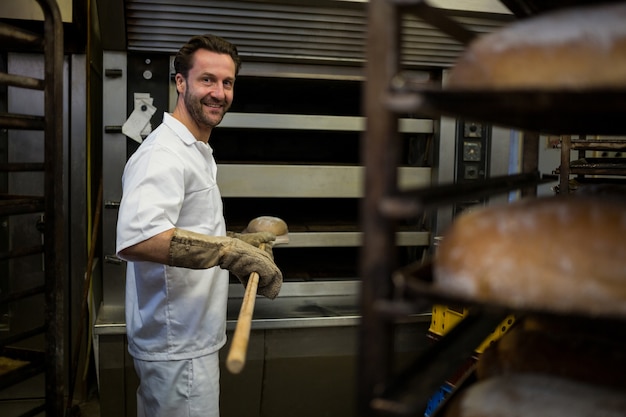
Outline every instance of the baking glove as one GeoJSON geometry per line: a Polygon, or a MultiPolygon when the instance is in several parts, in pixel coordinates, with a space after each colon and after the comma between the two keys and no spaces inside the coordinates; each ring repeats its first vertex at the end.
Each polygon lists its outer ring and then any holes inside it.
{"type": "Polygon", "coordinates": [[[228,237],[206,235],[176,228],[170,242],[169,253],[171,266],[183,267],[194,269],[203,269],[218,266],[231,272],[246,286],[251,272],[257,272],[259,276],[258,294],[273,299],[277,296],[282,285],[283,276],[281,272],[267,253],[239,239],[228,237]]]}
{"type": "Polygon", "coordinates": [[[253,246],[258,247],[263,243],[263,249],[273,258],[273,253],[272,251],[273,243],[277,237],[273,233],[269,232],[242,233],[237,233],[228,231],[226,236],[242,240],[247,243],[253,246]]]}

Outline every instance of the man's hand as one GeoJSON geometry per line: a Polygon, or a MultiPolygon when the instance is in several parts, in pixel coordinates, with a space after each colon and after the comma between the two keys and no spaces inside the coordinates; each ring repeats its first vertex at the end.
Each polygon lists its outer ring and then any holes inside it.
{"type": "Polygon", "coordinates": [[[215,237],[176,228],[171,239],[169,250],[169,265],[197,269],[202,269],[219,266],[232,272],[246,286],[250,273],[257,272],[259,277],[258,293],[271,299],[275,298],[278,294],[282,285],[283,275],[274,262],[270,254],[239,239],[228,237],[215,237]]]}
{"type": "Polygon", "coordinates": [[[263,244],[262,249],[266,251],[273,259],[273,253],[272,251],[273,243],[277,237],[273,233],[269,232],[242,233],[227,232],[227,236],[230,237],[241,240],[249,244],[258,248],[263,244]]]}

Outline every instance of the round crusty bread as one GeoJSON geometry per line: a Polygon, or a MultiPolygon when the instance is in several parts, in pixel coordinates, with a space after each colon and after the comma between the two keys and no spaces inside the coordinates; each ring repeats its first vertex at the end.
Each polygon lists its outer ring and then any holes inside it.
{"type": "Polygon", "coordinates": [[[616,4],[587,6],[561,10],[515,22],[497,31],[479,37],[469,45],[450,72],[447,89],[579,89],[613,87],[626,87],[626,2],[616,4]]]}
{"type": "Polygon", "coordinates": [[[508,204],[487,206],[459,215],[441,241],[433,262],[434,287],[446,293],[465,299],[492,303],[519,309],[620,317],[626,317],[626,202],[617,198],[570,196],[527,198],[508,204]]]}
{"type": "Polygon", "coordinates": [[[243,232],[246,233],[264,232],[268,232],[272,233],[276,236],[286,235],[288,232],[288,228],[286,223],[281,219],[277,217],[269,216],[260,216],[250,221],[246,228],[243,232]]]}
{"type": "Polygon", "coordinates": [[[624,417],[626,410],[626,397],[622,391],[609,389],[550,376],[530,374],[517,374],[492,378],[475,383],[453,397],[443,416],[448,417],[602,417],[624,417]]]}

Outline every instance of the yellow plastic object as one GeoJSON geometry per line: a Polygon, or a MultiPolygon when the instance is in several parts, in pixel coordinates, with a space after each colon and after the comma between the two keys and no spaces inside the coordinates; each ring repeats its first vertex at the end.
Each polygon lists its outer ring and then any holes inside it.
{"type": "MultiPolygon", "coordinates": [[[[429,331],[434,334],[440,336],[444,335],[466,316],[468,312],[466,308],[455,308],[450,306],[438,305],[434,305],[432,309],[432,316],[429,331]]],[[[482,353],[488,346],[500,338],[511,326],[514,323],[515,319],[513,315],[508,315],[501,323],[481,344],[475,351],[478,353],[482,353]]]]}

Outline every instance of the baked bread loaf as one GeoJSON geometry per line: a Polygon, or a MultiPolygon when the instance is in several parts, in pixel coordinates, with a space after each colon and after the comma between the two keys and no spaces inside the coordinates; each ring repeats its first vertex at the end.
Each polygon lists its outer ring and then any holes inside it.
{"type": "Polygon", "coordinates": [[[560,10],[515,22],[499,30],[476,38],[461,56],[451,71],[447,87],[454,89],[577,89],[626,87],[626,7],[625,2],[615,4],[586,6],[560,10]]]}
{"type": "Polygon", "coordinates": [[[544,374],[566,378],[595,385],[609,387],[624,391],[626,387],[626,378],[623,373],[626,368],[626,344],[620,335],[624,334],[625,324],[621,322],[611,323],[614,327],[613,331],[602,333],[586,327],[580,328],[581,320],[572,320],[578,327],[565,324],[555,329],[551,326],[536,325],[536,319],[529,326],[525,320],[513,327],[499,339],[485,350],[479,358],[476,367],[476,374],[479,380],[510,374],[527,373],[544,374]]]}
{"type": "Polygon", "coordinates": [[[269,232],[275,235],[276,239],[275,243],[287,243],[289,240],[287,236],[288,232],[288,227],[285,221],[277,217],[269,216],[260,216],[250,221],[242,233],[269,232]]]}
{"type": "Polygon", "coordinates": [[[626,411],[626,397],[622,391],[609,389],[549,376],[529,374],[520,374],[493,378],[477,382],[453,397],[443,416],[448,417],[566,417],[623,417],[626,411]]]}
{"type": "Polygon", "coordinates": [[[573,313],[594,316],[626,317],[626,202],[618,198],[571,196],[527,198],[512,203],[482,207],[459,215],[442,239],[433,260],[434,287],[447,294],[471,301],[492,303],[522,310],[573,313]]]}

